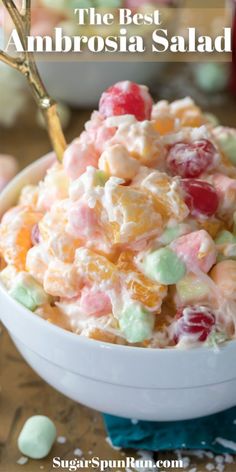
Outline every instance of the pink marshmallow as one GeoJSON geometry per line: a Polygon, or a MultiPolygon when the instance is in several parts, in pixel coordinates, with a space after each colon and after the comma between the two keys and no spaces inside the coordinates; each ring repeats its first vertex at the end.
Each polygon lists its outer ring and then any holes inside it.
{"type": "Polygon", "coordinates": [[[91,143],[86,144],[83,140],[79,139],[75,140],[69,145],[64,154],[64,167],[67,175],[73,180],[77,179],[81,175],[85,172],[88,166],[92,166],[97,167],[99,155],[96,151],[94,147],[91,143]]]}
{"type": "Polygon", "coordinates": [[[97,152],[100,154],[105,150],[110,141],[116,133],[116,128],[114,127],[111,128],[106,126],[104,118],[97,112],[93,112],[90,121],[86,122],[85,129],[86,131],[82,133],[81,138],[80,138],[82,142],[87,143],[92,142],[97,152]]]}
{"type": "Polygon", "coordinates": [[[109,142],[112,139],[116,132],[116,128],[109,128],[105,126],[101,126],[97,131],[95,141],[95,146],[98,151],[98,152],[102,153],[106,148],[109,142]]]}
{"type": "Polygon", "coordinates": [[[211,268],[215,264],[217,253],[216,248],[214,242],[208,233],[204,230],[199,230],[188,234],[176,239],[176,240],[171,243],[170,247],[185,263],[189,272],[194,272],[199,270],[207,274],[211,268]]]}
{"type": "Polygon", "coordinates": [[[222,174],[214,174],[211,178],[216,191],[219,198],[219,204],[218,213],[222,216],[232,215],[233,211],[235,210],[236,202],[236,180],[222,174]]]}
{"type": "Polygon", "coordinates": [[[67,230],[73,237],[78,238],[85,238],[85,239],[94,235],[98,226],[97,218],[94,209],[88,207],[87,203],[81,202],[75,202],[70,208],[68,214],[68,226],[67,230]]]}
{"type": "Polygon", "coordinates": [[[107,315],[112,312],[112,307],[111,302],[109,296],[105,292],[99,291],[93,291],[86,286],[82,291],[81,295],[80,304],[81,309],[89,316],[102,316],[107,315]]]}

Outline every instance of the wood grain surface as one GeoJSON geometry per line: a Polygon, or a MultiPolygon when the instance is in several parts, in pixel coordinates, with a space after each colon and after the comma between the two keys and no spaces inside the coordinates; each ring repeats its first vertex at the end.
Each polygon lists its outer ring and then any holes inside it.
{"type": "MultiPolygon", "coordinates": [[[[100,414],[73,402],[62,395],[49,386],[35,374],[18,353],[5,330],[3,328],[0,339],[0,372],[1,376],[0,407],[0,443],[1,451],[0,472],[37,472],[41,470],[48,472],[52,470],[52,456],[58,456],[69,459],[73,458],[73,451],[79,447],[83,452],[83,457],[88,458],[95,455],[105,459],[124,458],[124,454],[134,455],[134,451],[117,451],[111,448],[106,441],[106,434],[100,414]],[[21,455],[17,447],[17,437],[22,426],[27,418],[35,414],[41,414],[48,415],[56,424],[59,436],[64,436],[67,441],[63,444],[56,443],[50,455],[46,459],[37,461],[30,460],[24,465],[16,464],[21,455]]],[[[46,133],[35,124],[35,109],[32,103],[26,113],[20,117],[17,124],[13,130],[0,129],[0,152],[12,154],[17,157],[21,167],[23,167],[51,149],[46,133]]],[[[225,99],[224,105],[220,104],[212,110],[225,125],[236,126],[235,101],[230,97],[225,99]]],[[[90,116],[88,111],[73,111],[72,119],[67,136],[68,142],[80,132],[86,119],[90,116]]],[[[207,459],[198,459],[191,457],[191,465],[185,470],[190,470],[202,472],[206,471],[205,465],[211,461],[207,459]]],[[[236,463],[226,465],[225,472],[236,472],[236,463]]],[[[171,453],[162,454],[159,458],[171,458],[171,453]]]]}

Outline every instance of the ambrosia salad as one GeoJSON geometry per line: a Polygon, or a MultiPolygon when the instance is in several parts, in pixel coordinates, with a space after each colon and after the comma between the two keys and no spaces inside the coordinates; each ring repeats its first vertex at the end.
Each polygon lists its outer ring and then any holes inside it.
{"type": "Polygon", "coordinates": [[[154,104],[147,88],[130,82],[121,82],[111,87],[102,94],[98,111],[94,111],[81,136],[73,141],[66,150],[62,164],[55,162],[49,169],[44,179],[36,186],[29,185],[23,188],[16,205],[3,216],[0,228],[0,250],[2,261],[1,280],[12,297],[40,317],[83,336],[112,343],[155,348],[180,348],[221,343],[235,337],[236,312],[236,212],[236,130],[218,126],[188,98],[169,103],[164,100],[154,104]]]}

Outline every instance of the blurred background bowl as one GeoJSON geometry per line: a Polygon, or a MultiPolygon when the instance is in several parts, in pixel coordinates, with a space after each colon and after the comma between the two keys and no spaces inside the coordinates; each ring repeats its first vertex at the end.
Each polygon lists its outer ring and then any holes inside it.
{"type": "Polygon", "coordinates": [[[138,62],[78,62],[59,62],[39,61],[38,65],[42,78],[49,92],[56,100],[66,103],[73,107],[95,107],[103,91],[108,87],[121,80],[129,80],[150,86],[155,85],[162,73],[166,63],[161,63],[155,62],[151,63],[147,62],[142,63],[138,62]]]}

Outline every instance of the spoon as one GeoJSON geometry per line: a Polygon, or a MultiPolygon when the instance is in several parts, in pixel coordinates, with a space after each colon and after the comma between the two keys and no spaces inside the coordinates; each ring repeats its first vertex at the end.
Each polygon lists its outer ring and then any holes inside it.
{"type": "Polygon", "coordinates": [[[37,104],[44,116],[48,133],[54,150],[56,154],[58,161],[62,162],[64,152],[67,146],[61,123],[57,111],[56,103],[49,95],[41,79],[33,54],[27,51],[27,36],[30,35],[31,23],[31,0],[22,0],[22,7],[20,12],[13,0],[2,0],[3,3],[11,18],[24,47],[24,53],[19,56],[13,57],[2,50],[0,50],[0,60],[11,67],[18,71],[25,76],[30,86],[32,93],[37,104]]]}

